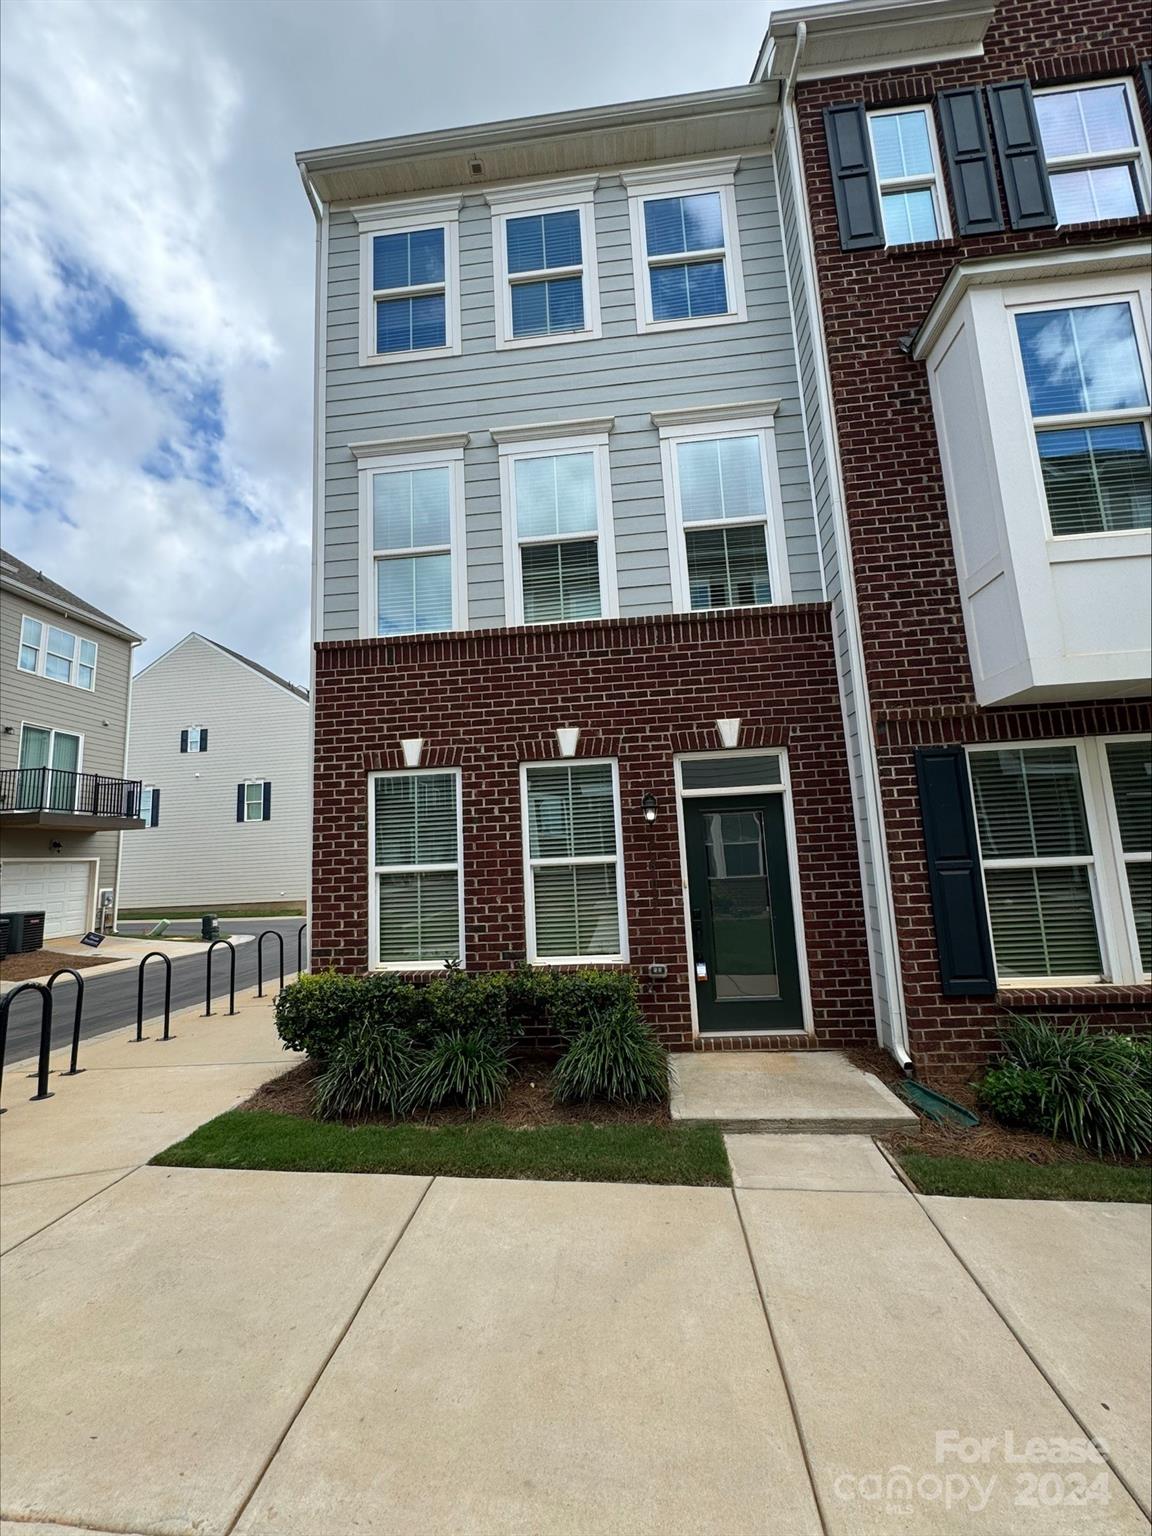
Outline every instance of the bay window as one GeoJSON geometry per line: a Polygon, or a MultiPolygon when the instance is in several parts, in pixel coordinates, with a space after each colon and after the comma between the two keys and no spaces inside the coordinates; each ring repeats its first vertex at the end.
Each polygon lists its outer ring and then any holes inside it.
{"type": "Polygon", "coordinates": [[[558,964],[588,961],[622,961],[627,959],[620,846],[619,790],[616,764],[613,760],[525,765],[522,771],[522,811],[524,827],[528,960],[558,964]]]}
{"type": "Polygon", "coordinates": [[[370,965],[376,969],[432,969],[463,958],[460,773],[456,770],[377,773],[369,779],[369,836],[371,865],[370,928],[370,965]]]}

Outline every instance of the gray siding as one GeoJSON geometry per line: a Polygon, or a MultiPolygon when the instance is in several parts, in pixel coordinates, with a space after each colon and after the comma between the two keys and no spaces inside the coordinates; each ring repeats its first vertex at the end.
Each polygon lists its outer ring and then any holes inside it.
{"type": "Polygon", "coordinates": [[[358,439],[467,430],[474,435],[465,455],[469,622],[473,628],[505,622],[497,448],[486,429],[494,425],[613,415],[610,460],[620,611],[626,616],[670,611],[672,602],[658,435],[648,413],[676,407],[780,398],[776,433],[793,601],[822,600],[823,593],[772,161],[765,155],[743,158],[735,182],[748,316],[746,323],[637,336],[627,193],[617,174],[604,174],[594,200],[603,335],[601,339],[497,352],[495,334],[491,212],[480,195],[466,196],[460,217],[462,356],[361,368],[358,363],[358,226],[346,210],[331,215],[327,284],[324,638],[352,638],[358,626],[357,511],[356,464],[346,445],[358,439]]]}

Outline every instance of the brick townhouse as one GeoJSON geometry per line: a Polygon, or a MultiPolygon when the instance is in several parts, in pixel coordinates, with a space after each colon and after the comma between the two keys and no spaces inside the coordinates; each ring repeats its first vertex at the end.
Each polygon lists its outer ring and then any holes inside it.
{"type": "Polygon", "coordinates": [[[834,487],[853,653],[842,669],[860,753],[875,765],[873,802],[857,801],[861,823],[882,849],[870,919],[882,1037],[931,1067],[983,1057],[1008,1012],[1038,1012],[1126,1027],[1149,1023],[1152,958],[1152,764],[1149,741],[1150,533],[1149,434],[1149,16],[1142,4],[1019,0],[849,2],[775,12],[754,79],[778,81],[782,100],[775,160],[805,216],[795,242],[796,303],[817,336],[807,387],[813,431],[839,450],[834,487]]]}

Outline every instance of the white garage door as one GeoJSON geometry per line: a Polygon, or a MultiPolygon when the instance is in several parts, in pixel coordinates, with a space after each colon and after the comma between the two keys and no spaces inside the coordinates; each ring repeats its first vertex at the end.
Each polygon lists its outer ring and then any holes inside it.
{"type": "Polygon", "coordinates": [[[81,934],[87,930],[90,916],[92,863],[52,859],[26,862],[6,861],[0,865],[0,912],[45,911],[45,938],[81,934]]]}

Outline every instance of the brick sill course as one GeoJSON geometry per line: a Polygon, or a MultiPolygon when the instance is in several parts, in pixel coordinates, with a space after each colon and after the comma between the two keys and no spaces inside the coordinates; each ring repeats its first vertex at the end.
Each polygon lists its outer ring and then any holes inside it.
{"type": "Polygon", "coordinates": [[[1001,988],[996,994],[996,1005],[1017,1013],[1023,1008],[1109,1010],[1116,1006],[1142,1005],[1152,1008],[1152,985],[1093,984],[1076,987],[1022,988],[1001,988]]]}

